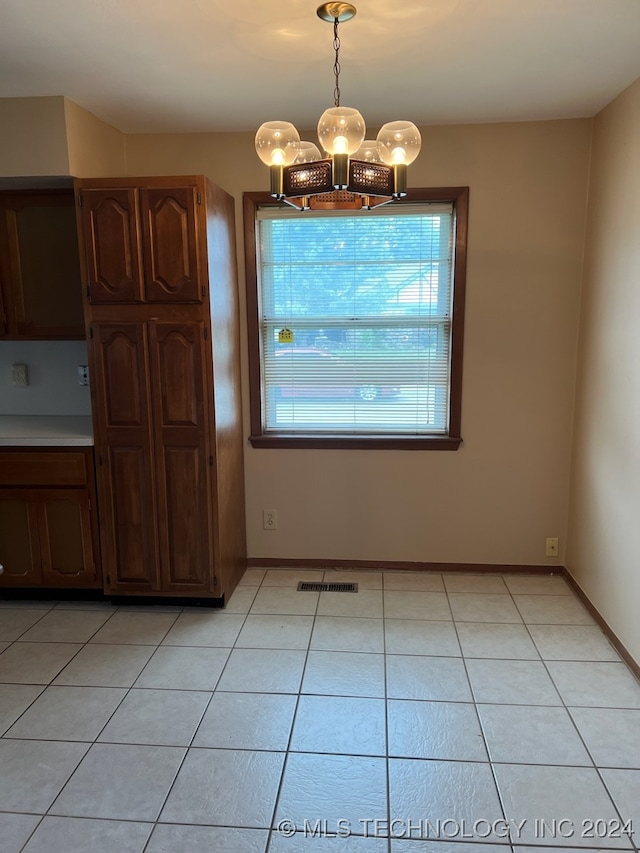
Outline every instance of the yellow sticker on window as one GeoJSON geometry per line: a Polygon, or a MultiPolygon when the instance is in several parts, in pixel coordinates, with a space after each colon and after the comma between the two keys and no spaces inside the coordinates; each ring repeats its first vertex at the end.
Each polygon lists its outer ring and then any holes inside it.
{"type": "Polygon", "coordinates": [[[283,328],[278,333],[278,342],[282,344],[283,343],[293,343],[294,339],[294,334],[292,330],[287,328],[283,328]]]}

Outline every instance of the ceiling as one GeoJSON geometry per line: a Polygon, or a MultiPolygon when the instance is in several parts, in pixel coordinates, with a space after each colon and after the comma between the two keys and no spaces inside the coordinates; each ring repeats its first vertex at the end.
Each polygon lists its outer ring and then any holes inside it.
{"type": "MultiPolygon", "coordinates": [[[[333,104],[333,28],[315,15],[319,0],[54,0],[0,0],[0,97],[64,95],[123,132],[196,132],[252,130],[268,119],[288,119],[301,128],[314,128],[322,111],[333,104]]],[[[551,119],[594,115],[640,75],[640,0],[356,0],[357,17],[341,25],[342,104],[359,108],[373,131],[388,120],[409,119],[420,125],[551,119]]]]}

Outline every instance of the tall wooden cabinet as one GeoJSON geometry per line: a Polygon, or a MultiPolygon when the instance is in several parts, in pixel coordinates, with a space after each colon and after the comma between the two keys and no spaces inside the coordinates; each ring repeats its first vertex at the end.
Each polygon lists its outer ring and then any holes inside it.
{"type": "Polygon", "coordinates": [[[243,455],[240,401],[238,316],[233,199],[202,177],[86,180],[76,181],[85,294],[85,317],[88,331],[103,566],[107,591],[113,594],[189,596],[228,598],[246,566],[243,455]]]}

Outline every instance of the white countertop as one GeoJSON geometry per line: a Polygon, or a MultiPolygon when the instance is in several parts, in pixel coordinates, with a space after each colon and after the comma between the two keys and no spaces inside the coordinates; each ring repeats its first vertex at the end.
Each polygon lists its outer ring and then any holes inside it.
{"type": "Polygon", "coordinates": [[[23,415],[0,415],[0,446],[90,446],[94,443],[93,439],[92,420],[90,416],[57,416],[23,415]]]}

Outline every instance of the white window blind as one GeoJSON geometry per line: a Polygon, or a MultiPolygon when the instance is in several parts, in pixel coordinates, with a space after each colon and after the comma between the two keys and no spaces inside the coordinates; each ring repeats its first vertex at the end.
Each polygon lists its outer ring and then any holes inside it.
{"type": "Polygon", "coordinates": [[[258,268],[263,429],[266,435],[395,436],[442,436],[448,433],[453,258],[455,222],[452,203],[391,206],[365,213],[303,213],[265,206],[258,211],[258,268]]]}

